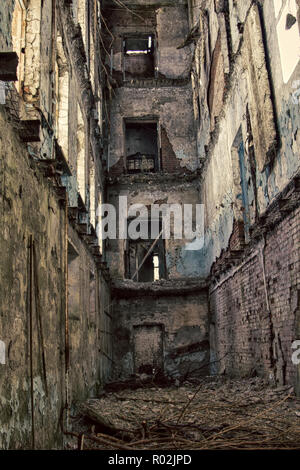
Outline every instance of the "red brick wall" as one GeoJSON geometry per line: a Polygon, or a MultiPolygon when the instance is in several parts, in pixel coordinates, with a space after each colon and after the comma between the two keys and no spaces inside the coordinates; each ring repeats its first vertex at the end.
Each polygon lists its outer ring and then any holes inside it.
{"type": "Polygon", "coordinates": [[[162,171],[171,173],[178,172],[185,172],[189,170],[180,166],[180,160],[177,159],[167,133],[164,127],[162,125],[161,130],[161,137],[162,167],[162,171]]]}
{"type": "Polygon", "coordinates": [[[124,160],[122,156],[113,166],[109,168],[109,176],[113,177],[117,177],[123,174],[124,172],[124,160]]]}
{"type": "Polygon", "coordinates": [[[226,373],[235,376],[246,375],[255,372],[268,378],[273,370],[278,383],[293,383],[296,375],[296,367],[291,362],[292,350],[291,346],[296,337],[296,318],[299,323],[300,307],[300,207],[278,224],[276,228],[266,235],[265,249],[260,241],[245,261],[236,270],[235,274],[220,281],[215,290],[211,289],[210,306],[212,326],[211,331],[212,347],[217,358],[222,358],[227,352],[232,351],[218,366],[219,373],[226,369],[226,373]],[[265,266],[266,288],[265,287],[263,266],[265,266]],[[267,306],[269,301],[269,311],[267,306]]]}

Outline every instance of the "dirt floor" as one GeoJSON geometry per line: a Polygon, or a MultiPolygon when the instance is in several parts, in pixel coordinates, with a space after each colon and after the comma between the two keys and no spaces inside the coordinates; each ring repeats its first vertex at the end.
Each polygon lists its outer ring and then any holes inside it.
{"type": "Polygon", "coordinates": [[[154,385],[133,390],[123,390],[115,392],[105,393],[98,399],[91,399],[78,407],[76,416],[71,417],[72,428],[67,445],[68,449],[141,449],[188,450],[241,449],[300,449],[300,399],[295,397],[293,391],[288,387],[269,388],[259,378],[231,381],[223,377],[218,378],[206,378],[196,384],[186,383],[178,387],[160,388],[154,385]]]}

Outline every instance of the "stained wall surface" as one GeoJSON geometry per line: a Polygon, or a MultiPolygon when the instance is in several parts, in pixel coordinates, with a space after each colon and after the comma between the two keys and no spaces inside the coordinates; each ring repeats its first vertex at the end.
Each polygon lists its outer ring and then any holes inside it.
{"type": "Polygon", "coordinates": [[[86,2],[79,2],[73,12],[62,2],[39,2],[32,0],[23,2],[2,2],[0,8],[0,36],[1,52],[16,52],[19,57],[18,81],[1,82],[0,127],[0,244],[1,248],[0,273],[0,333],[1,349],[0,372],[0,448],[5,449],[62,449],[64,444],[63,428],[68,428],[68,414],[72,412],[74,403],[96,395],[111,373],[111,310],[109,273],[102,261],[103,252],[97,234],[96,206],[103,190],[103,178],[101,162],[101,120],[95,107],[102,108],[100,78],[92,67],[88,48],[99,46],[96,29],[92,28],[88,42],[82,35],[84,23],[95,25],[100,12],[86,9],[86,2]]]}
{"type": "Polygon", "coordinates": [[[198,269],[203,276],[211,274],[210,303],[212,316],[210,330],[212,360],[226,356],[219,366],[213,366],[214,371],[225,371],[232,375],[258,374],[281,383],[299,384],[297,365],[292,364],[293,342],[299,338],[298,292],[299,272],[298,260],[299,248],[298,192],[299,174],[299,63],[299,2],[265,0],[261,2],[197,2],[190,2],[190,24],[195,34],[195,59],[192,72],[194,96],[194,116],[198,123],[198,155],[202,165],[200,197],[205,206],[205,248],[198,253],[198,269]]]}

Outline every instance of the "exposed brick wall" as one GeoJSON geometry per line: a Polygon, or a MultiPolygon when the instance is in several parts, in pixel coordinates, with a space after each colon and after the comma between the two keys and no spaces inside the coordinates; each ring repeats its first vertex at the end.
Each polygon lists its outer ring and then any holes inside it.
{"type": "Polygon", "coordinates": [[[233,226],[233,230],[229,243],[230,250],[234,251],[243,249],[245,245],[245,235],[244,222],[240,221],[235,221],[233,226]]]}
{"type": "Polygon", "coordinates": [[[215,126],[215,117],[219,116],[222,108],[224,92],[225,83],[224,66],[224,62],[221,47],[222,45],[220,32],[219,34],[213,54],[211,69],[210,81],[208,93],[209,108],[211,117],[211,130],[213,130],[215,126]]]}
{"type": "Polygon", "coordinates": [[[124,172],[124,163],[123,158],[120,158],[113,166],[109,168],[109,175],[113,177],[116,177],[122,175],[124,172]]]}
{"type": "Polygon", "coordinates": [[[161,156],[162,170],[166,172],[172,173],[177,172],[185,172],[188,170],[180,166],[180,161],[176,157],[175,153],[172,146],[165,128],[162,125],[161,130],[161,156]]]}
{"type": "Polygon", "coordinates": [[[211,332],[212,346],[216,357],[222,358],[227,352],[231,353],[220,361],[219,372],[226,370],[226,374],[235,375],[251,374],[255,372],[268,378],[273,371],[278,383],[293,383],[296,375],[296,369],[291,360],[292,353],[291,344],[296,339],[295,324],[299,321],[300,283],[300,207],[287,216],[272,232],[267,234],[265,248],[260,241],[252,252],[236,272],[211,292],[210,303],[211,319],[212,323],[211,332]],[[266,280],[266,290],[264,279],[264,267],[266,280]]]}

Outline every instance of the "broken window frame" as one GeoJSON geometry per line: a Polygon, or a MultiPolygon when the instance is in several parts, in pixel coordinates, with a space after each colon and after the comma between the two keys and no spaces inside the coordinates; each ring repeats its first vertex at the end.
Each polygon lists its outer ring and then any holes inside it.
{"type": "Polygon", "coordinates": [[[123,78],[124,82],[132,79],[134,77],[126,77],[126,57],[131,56],[147,55],[146,54],[152,55],[153,61],[153,75],[149,76],[142,76],[137,75],[135,78],[139,79],[152,78],[157,78],[157,43],[156,38],[154,33],[137,33],[133,34],[123,35],[122,40],[122,62],[123,78]],[[148,38],[148,44],[151,37],[151,45],[149,45],[147,49],[138,49],[135,51],[128,49],[132,52],[129,54],[126,49],[126,41],[131,40],[129,39],[136,40],[143,40],[148,38]]]}
{"type": "Polygon", "coordinates": [[[123,123],[124,147],[124,164],[125,172],[129,174],[142,173],[156,173],[160,171],[162,167],[161,162],[161,139],[160,130],[161,132],[160,124],[158,118],[154,117],[146,117],[142,119],[132,118],[124,118],[123,123]],[[147,154],[144,155],[140,153],[140,155],[127,155],[127,151],[126,144],[127,141],[126,126],[132,124],[138,126],[149,124],[156,124],[156,142],[157,150],[156,155],[149,154],[147,158],[147,154]],[[142,165],[143,156],[144,156],[149,160],[153,158],[154,163],[153,168],[147,171],[147,167],[144,171],[142,165]],[[129,160],[134,160],[134,168],[129,168],[129,160]],[[136,163],[140,160],[140,164],[136,163]]]}
{"type": "MultiPolygon", "coordinates": [[[[153,282],[167,278],[166,259],[165,242],[161,232],[160,236],[157,240],[155,245],[151,250],[151,247],[156,240],[149,238],[147,241],[140,238],[136,240],[128,239],[125,241],[124,254],[124,278],[133,280],[135,282],[153,282]],[[133,246],[137,247],[137,245],[147,244],[147,249],[145,262],[141,265],[144,258],[140,259],[136,258],[135,268],[131,270],[130,255],[130,248],[133,246]],[[149,281],[142,279],[141,272],[146,261],[150,262],[151,258],[153,263],[153,280],[149,281]],[[158,257],[159,262],[157,267],[154,265],[154,257],[158,257]]],[[[160,233],[162,230],[162,217],[157,221],[160,233]]],[[[151,219],[149,219],[148,233],[151,238],[151,219]]],[[[128,226],[134,218],[127,218],[127,224],[128,226]]]]}

